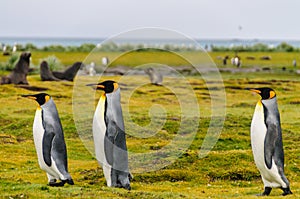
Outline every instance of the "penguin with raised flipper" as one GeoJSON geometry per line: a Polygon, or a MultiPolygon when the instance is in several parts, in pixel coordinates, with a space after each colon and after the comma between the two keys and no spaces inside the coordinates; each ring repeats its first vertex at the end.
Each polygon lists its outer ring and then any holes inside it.
{"type": "Polygon", "coordinates": [[[151,68],[148,68],[144,70],[147,75],[149,76],[151,83],[151,84],[161,86],[163,81],[163,75],[158,71],[153,68],[149,67],[151,68]]]}
{"type": "Polygon", "coordinates": [[[283,148],[281,126],[280,119],[280,115],[278,109],[277,103],[276,94],[274,90],[270,88],[259,88],[255,89],[248,89],[260,95],[262,99],[258,101],[254,113],[252,120],[251,127],[251,144],[255,163],[260,172],[264,186],[264,191],[261,195],[269,195],[273,187],[274,188],[281,188],[283,191],[283,195],[293,194],[290,189],[290,184],[284,173],[284,153],[283,148]]]}
{"type": "Polygon", "coordinates": [[[55,103],[49,95],[45,93],[40,93],[33,95],[21,95],[24,97],[37,101],[39,105],[36,110],[33,126],[33,132],[34,142],[38,158],[39,165],[42,170],[46,171],[48,180],[50,186],[62,186],[66,183],[73,185],[74,183],[68,171],[67,155],[67,151],[62,127],[61,123],[55,103]],[[57,182],[58,179],[61,182],[57,182]]]}
{"type": "Polygon", "coordinates": [[[118,83],[110,80],[95,84],[89,84],[86,86],[93,86],[97,90],[102,90],[105,92],[100,98],[94,114],[93,125],[93,134],[95,149],[96,158],[101,165],[102,166],[105,178],[106,178],[107,186],[112,187],[118,187],[123,188],[131,190],[130,181],[132,177],[129,172],[128,165],[128,154],[127,150],[124,123],[120,101],[120,89],[118,83]]]}

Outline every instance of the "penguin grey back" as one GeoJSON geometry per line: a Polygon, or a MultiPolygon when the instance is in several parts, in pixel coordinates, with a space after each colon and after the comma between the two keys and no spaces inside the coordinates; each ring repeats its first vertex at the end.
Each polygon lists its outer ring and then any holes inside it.
{"type": "Polygon", "coordinates": [[[262,103],[264,107],[265,123],[267,127],[267,131],[265,139],[265,158],[266,166],[270,169],[272,166],[272,157],[273,157],[275,164],[281,168],[283,171],[284,167],[284,156],[282,140],[282,135],[280,121],[280,115],[278,109],[276,96],[274,98],[266,100],[262,100],[262,103]]]}
{"type": "Polygon", "coordinates": [[[106,102],[105,121],[107,129],[106,130],[104,145],[107,162],[112,166],[111,177],[112,183],[111,181],[113,187],[123,187],[130,190],[131,189],[130,184],[130,176],[128,165],[128,155],[127,151],[125,131],[124,127],[124,123],[120,101],[120,87],[118,89],[111,93],[106,94],[106,102]]]}
{"type": "Polygon", "coordinates": [[[43,124],[45,128],[46,129],[52,131],[55,135],[60,136],[58,135],[63,135],[63,132],[61,123],[56,106],[51,97],[48,102],[42,105],[41,107],[43,111],[43,124]]]}
{"type": "Polygon", "coordinates": [[[106,115],[110,115],[110,117],[106,117],[106,119],[110,118],[114,120],[118,126],[122,131],[125,131],[124,127],[124,123],[122,111],[120,100],[121,100],[120,92],[120,88],[117,89],[117,90],[111,93],[107,94],[106,95],[106,115]]]}
{"type": "Polygon", "coordinates": [[[128,172],[128,158],[126,142],[124,123],[121,106],[120,101],[120,89],[118,89],[112,93],[106,94],[106,103],[105,122],[107,127],[106,134],[107,139],[105,143],[105,149],[106,157],[110,157],[113,159],[108,159],[108,162],[112,165],[114,169],[121,171],[128,172]],[[113,154],[113,156],[110,155],[113,154]]]}
{"type": "Polygon", "coordinates": [[[44,126],[45,131],[43,141],[43,154],[45,162],[49,165],[48,166],[52,164],[51,160],[51,156],[52,156],[56,163],[56,165],[60,172],[66,176],[68,178],[69,178],[67,161],[67,153],[66,144],[65,144],[63,131],[61,123],[56,106],[51,97],[49,101],[41,106],[42,110],[43,128],[44,126]]]}

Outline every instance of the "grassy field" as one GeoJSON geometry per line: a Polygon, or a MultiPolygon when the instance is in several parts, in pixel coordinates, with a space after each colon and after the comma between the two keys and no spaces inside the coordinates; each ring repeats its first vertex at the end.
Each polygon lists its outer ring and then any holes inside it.
{"type": "MultiPolygon", "coordinates": [[[[211,81],[205,83],[200,76],[190,76],[183,80],[176,77],[165,77],[163,88],[148,84],[147,76],[138,76],[124,77],[118,76],[102,77],[101,81],[105,79],[112,79],[121,82],[123,110],[129,110],[130,115],[124,113],[131,170],[134,176],[131,191],[106,187],[102,171],[94,157],[90,152],[91,148],[79,138],[80,133],[75,125],[76,115],[73,111],[72,103],[73,97],[73,86],[87,81],[91,82],[100,81],[97,77],[81,80],[78,76],[75,82],[41,82],[39,75],[31,75],[27,78],[31,86],[47,88],[46,92],[54,98],[61,118],[68,150],[69,170],[75,182],[74,186],[66,185],[60,188],[48,187],[46,173],[39,168],[32,136],[32,124],[37,103],[23,98],[19,95],[33,92],[13,85],[0,85],[0,168],[0,196],[7,198],[256,198],[255,194],[263,192],[263,185],[253,160],[250,143],[250,125],[255,105],[259,97],[243,88],[269,86],[276,90],[278,97],[279,110],[281,114],[285,155],[286,174],[291,183],[291,188],[294,194],[284,198],[295,198],[300,196],[300,165],[299,132],[300,117],[299,113],[300,103],[300,83],[298,75],[288,70],[284,72],[234,73],[221,73],[226,93],[226,112],[224,126],[217,143],[207,156],[199,159],[199,151],[209,126],[211,114],[211,98],[210,94],[222,89],[222,84],[212,76],[211,81]],[[183,83],[188,83],[193,90],[200,110],[200,119],[196,121],[199,126],[187,148],[183,148],[180,155],[167,158],[172,160],[156,171],[155,166],[165,164],[158,161],[145,168],[141,168],[143,164],[149,163],[147,159],[136,163],[133,156],[158,152],[166,147],[171,146],[173,141],[177,139],[182,117],[180,107],[184,100],[180,93],[190,95],[181,90],[186,88],[183,83]],[[154,104],[157,108],[163,122],[155,134],[147,134],[147,124],[151,130],[151,111],[154,104]],[[142,87],[137,84],[143,82],[142,87]],[[142,127],[137,128],[134,124],[142,127]]],[[[292,68],[290,59],[298,58],[296,53],[271,53],[272,60],[268,62],[257,59],[243,62],[248,68],[252,66],[281,68],[283,65],[292,68]]],[[[66,65],[76,61],[84,60],[87,54],[81,53],[54,53],[66,65]]],[[[38,60],[50,54],[39,52],[33,52],[32,62],[38,65],[38,60]]],[[[94,96],[94,91],[87,87],[83,92],[91,92],[94,98],[90,101],[94,107],[101,92],[94,96]]],[[[227,53],[209,53],[218,65],[222,63],[216,58],[227,53]]],[[[136,65],[146,60],[131,60],[128,54],[128,65],[136,65]]],[[[274,189],[269,198],[277,198],[281,194],[281,190],[274,189]]],[[[251,53],[251,56],[260,57],[266,53],[251,53]]],[[[170,60],[169,56],[155,57],[161,60],[170,60]]],[[[118,54],[110,53],[105,56],[118,56],[118,54]]],[[[249,54],[241,53],[242,60],[249,54]]],[[[147,60],[156,60],[148,54],[147,60]]],[[[195,108],[187,106],[187,110],[194,111],[195,108]]],[[[194,57],[191,53],[185,56],[194,57]]],[[[165,156],[161,156],[162,160],[166,160],[165,156]]],[[[182,65],[179,60],[176,65],[182,65]]],[[[2,62],[7,58],[1,57],[2,62]]]]}
{"type": "MultiPolygon", "coordinates": [[[[199,52],[184,52],[180,53],[160,52],[150,52],[144,51],[127,53],[117,52],[95,52],[91,53],[81,52],[47,52],[33,51],[32,53],[31,62],[32,66],[38,68],[41,61],[46,58],[53,55],[56,57],[66,66],[72,65],[75,61],[82,61],[86,63],[90,63],[92,61],[97,64],[101,64],[101,58],[105,56],[109,58],[111,62],[111,66],[125,65],[128,66],[134,66],[146,63],[152,63],[154,62],[162,64],[165,63],[171,66],[177,66],[188,65],[187,60],[194,61],[199,57],[199,52]],[[182,57],[186,58],[188,60],[183,59],[182,57]],[[176,56],[179,54],[181,56],[176,56]]],[[[292,61],[296,60],[299,66],[300,62],[300,57],[298,52],[242,52],[237,54],[241,57],[242,63],[242,67],[270,67],[281,68],[283,67],[292,68],[292,61]],[[271,57],[271,60],[263,60],[259,59],[263,56],[267,56],[271,57]],[[249,57],[255,58],[252,61],[246,58],[249,57]]],[[[233,52],[208,52],[208,54],[215,63],[220,67],[224,67],[221,58],[227,56],[232,57],[236,54],[233,52]]],[[[9,56],[4,56],[0,55],[0,62],[5,63],[9,58],[9,56]]],[[[227,67],[232,67],[229,59],[227,67]]]]}

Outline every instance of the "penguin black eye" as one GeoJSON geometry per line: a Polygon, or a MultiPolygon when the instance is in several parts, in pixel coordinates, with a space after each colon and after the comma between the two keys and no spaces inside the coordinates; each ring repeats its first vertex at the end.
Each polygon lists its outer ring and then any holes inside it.
{"type": "Polygon", "coordinates": [[[262,88],[258,89],[262,92],[260,94],[263,100],[271,99],[275,97],[276,95],[274,90],[270,88],[262,88]]]}
{"type": "Polygon", "coordinates": [[[42,105],[46,103],[50,98],[51,97],[47,94],[45,93],[41,93],[36,95],[36,101],[40,104],[38,105],[42,105]]]}
{"type": "Polygon", "coordinates": [[[263,91],[261,94],[262,99],[264,100],[269,99],[270,95],[270,92],[266,91],[263,91]]]}
{"type": "Polygon", "coordinates": [[[106,85],[104,90],[106,93],[110,93],[114,91],[114,87],[113,84],[110,84],[106,85]]]}
{"type": "Polygon", "coordinates": [[[108,81],[104,81],[104,82],[98,84],[98,85],[102,85],[104,88],[101,89],[104,90],[106,94],[107,93],[112,93],[113,92],[115,88],[114,87],[114,83],[116,82],[109,80],[108,81]]]}

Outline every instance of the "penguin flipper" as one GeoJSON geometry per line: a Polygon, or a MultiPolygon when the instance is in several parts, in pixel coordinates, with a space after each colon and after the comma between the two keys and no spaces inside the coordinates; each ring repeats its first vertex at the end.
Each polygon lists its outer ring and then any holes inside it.
{"type": "Polygon", "coordinates": [[[265,138],[264,151],[264,155],[265,163],[268,169],[271,169],[272,165],[272,159],[274,156],[276,144],[276,142],[278,138],[278,129],[276,125],[274,124],[269,124],[267,128],[267,132],[265,138]]]}
{"type": "Polygon", "coordinates": [[[107,161],[109,165],[113,165],[113,148],[114,142],[113,137],[109,136],[105,136],[104,148],[106,160],[107,161]]]}
{"type": "Polygon", "coordinates": [[[118,176],[117,183],[118,183],[120,187],[130,190],[131,189],[130,185],[130,181],[128,165],[128,154],[126,144],[126,139],[125,132],[121,129],[118,126],[117,128],[117,134],[115,137],[115,143],[113,152],[114,152],[113,158],[114,164],[114,169],[116,169],[117,175],[118,176]]]}
{"type": "Polygon", "coordinates": [[[43,152],[43,156],[44,160],[48,167],[49,166],[50,168],[51,164],[51,154],[52,142],[54,137],[54,133],[49,133],[45,132],[43,139],[43,145],[42,143],[43,150],[42,148],[43,152]]]}

